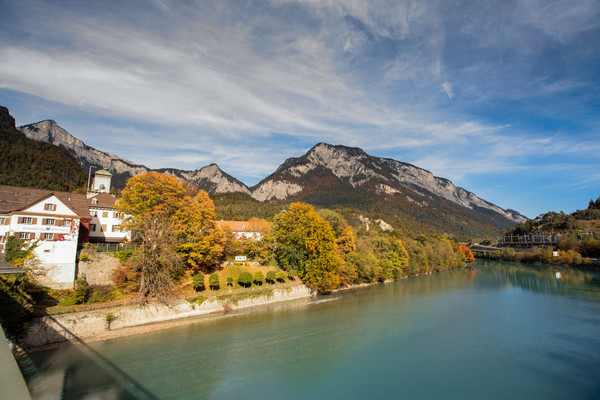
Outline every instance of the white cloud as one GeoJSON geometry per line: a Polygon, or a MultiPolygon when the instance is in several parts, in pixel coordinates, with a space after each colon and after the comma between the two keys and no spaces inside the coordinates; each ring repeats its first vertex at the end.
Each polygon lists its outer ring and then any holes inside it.
{"type": "Polygon", "coordinates": [[[452,84],[448,82],[443,82],[442,85],[442,89],[447,95],[449,99],[451,99],[455,96],[454,95],[452,87],[452,84]]]}

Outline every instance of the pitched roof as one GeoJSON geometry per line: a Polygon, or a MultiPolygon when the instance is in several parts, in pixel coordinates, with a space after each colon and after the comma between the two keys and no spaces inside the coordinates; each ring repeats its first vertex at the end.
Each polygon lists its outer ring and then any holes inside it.
{"type": "Polygon", "coordinates": [[[222,228],[228,227],[235,232],[262,232],[269,229],[271,224],[264,220],[253,219],[249,221],[217,221],[217,224],[222,228]]]}
{"type": "Polygon", "coordinates": [[[103,192],[103,193],[94,194],[92,197],[88,198],[88,203],[89,207],[106,208],[114,208],[117,200],[114,196],[108,193],[103,192]],[[94,204],[93,200],[97,200],[97,204],[94,204]]]}
{"type": "Polygon", "coordinates": [[[21,210],[50,196],[54,195],[74,212],[81,217],[86,218],[90,218],[89,210],[86,196],[82,194],[31,188],[27,188],[12,186],[0,185],[0,212],[5,214],[21,210]]]}

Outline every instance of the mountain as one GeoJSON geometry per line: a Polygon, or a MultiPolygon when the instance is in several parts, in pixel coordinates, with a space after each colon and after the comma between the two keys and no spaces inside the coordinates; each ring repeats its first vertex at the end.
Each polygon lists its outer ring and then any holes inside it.
{"type": "Polygon", "coordinates": [[[412,165],[391,159],[374,157],[357,148],[319,143],[301,157],[288,159],[272,174],[251,189],[252,197],[260,201],[288,199],[307,202],[325,207],[336,208],[357,208],[389,215],[402,215],[407,218],[445,229],[453,226],[452,232],[462,224],[481,225],[483,229],[512,227],[515,223],[526,221],[525,217],[515,211],[503,209],[478,197],[465,189],[456,186],[447,179],[436,177],[430,172],[412,165]]]}
{"type": "Polygon", "coordinates": [[[0,147],[2,156],[0,160],[0,184],[5,185],[38,188],[62,191],[73,191],[85,188],[86,180],[86,174],[78,163],[68,151],[49,144],[28,138],[16,129],[14,119],[10,114],[8,109],[0,106],[0,147]]]}
{"type": "MultiPolygon", "coordinates": [[[[302,201],[321,207],[358,210],[377,219],[377,215],[386,216],[388,222],[392,220],[396,227],[424,232],[430,230],[455,234],[461,237],[483,236],[497,233],[527,219],[516,211],[503,209],[454,184],[445,178],[436,177],[430,172],[410,164],[386,158],[374,157],[357,148],[319,143],[301,157],[288,159],[272,174],[251,188],[224,172],[215,163],[198,170],[189,171],[170,168],[155,170],[161,173],[165,172],[195,184],[210,194],[240,192],[245,196],[221,198],[229,208],[239,213],[247,206],[255,209],[259,204],[252,204],[248,200],[263,202],[281,202],[302,201]],[[235,206],[236,202],[244,205],[235,206]]],[[[106,169],[113,173],[113,183],[118,188],[122,188],[129,177],[151,170],[146,167],[88,146],[52,121],[48,120],[18,128],[27,137],[59,146],[69,151],[86,170],[91,166],[106,169]]]]}
{"type": "MultiPolygon", "coordinates": [[[[54,120],[47,120],[32,124],[17,128],[28,138],[48,143],[65,149],[73,155],[87,172],[90,166],[107,170],[113,174],[112,185],[119,189],[123,188],[130,177],[150,171],[148,167],[131,162],[116,155],[103,152],[87,145],[82,141],[72,136],[69,132],[62,128],[54,120]]],[[[157,170],[157,172],[166,173],[191,182],[209,193],[233,192],[238,191],[246,193],[251,193],[243,183],[223,172],[216,164],[212,164],[199,170],[189,171],[170,168],[157,170]]]]}

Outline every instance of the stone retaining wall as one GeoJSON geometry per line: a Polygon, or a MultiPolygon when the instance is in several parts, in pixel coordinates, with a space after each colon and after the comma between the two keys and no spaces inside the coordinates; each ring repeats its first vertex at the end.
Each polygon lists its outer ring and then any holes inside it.
{"type": "Polygon", "coordinates": [[[39,347],[66,342],[74,342],[98,339],[108,333],[107,314],[112,313],[114,318],[110,325],[111,337],[120,336],[118,331],[137,326],[196,316],[233,309],[237,309],[312,296],[312,291],[303,284],[291,287],[274,289],[272,294],[245,298],[235,301],[235,299],[218,300],[214,298],[205,301],[201,304],[191,304],[185,300],[174,301],[167,303],[156,303],[118,307],[93,311],[64,314],[37,318],[30,322],[27,332],[19,340],[19,345],[25,350],[29,350],[39,347]]]}

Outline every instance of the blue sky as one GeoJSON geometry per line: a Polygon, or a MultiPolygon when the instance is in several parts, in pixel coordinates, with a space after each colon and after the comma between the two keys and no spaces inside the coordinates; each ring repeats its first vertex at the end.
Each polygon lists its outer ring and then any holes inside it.
{"type": "Polygon", "coordinates": [[[600,195],[600,3],[596,0],[404,1],[353,0],[193,1],[140,0],[116,1],[63,1],[1,0],[0,5],[0,105],[8,107],[20,126],[50,118],[87,144],[152,168],[171,167],[196,170],[213,162],[248,185],[256,184],[289,157],[299,156],[319,142],[360,147],[372,155],[392,158],[420,166],[498,205],[534,217],[546,211],[575,211],[600,195]]]}

